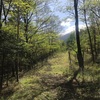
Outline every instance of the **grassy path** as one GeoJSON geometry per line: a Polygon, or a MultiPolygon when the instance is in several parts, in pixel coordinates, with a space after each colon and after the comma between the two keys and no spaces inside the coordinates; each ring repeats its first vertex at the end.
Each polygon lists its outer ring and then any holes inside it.
{"type": "Polygon", "coordinates": [[[54,86],[58,85],[56,84],[62,83],[67,80],[66,79],[64,76],[65,73],[68,67],[67,53],[60,53],[55,55],[53,55],[55,56],[49,59],[48,58],[48,62],[46,62],[42,68],[35,72],[36,71],[32,70],[28,72],[24,75],[25,76],[21,78],[19,84],[17,86],[13,87],[15,92],[10,96],[8,98],[4,97],[8,100],[57,100],[58,95],[60,90],[60,87],[54,88],[54,86]]]}
{"type": "MultiPolygon", "coordinates": [[[[73,88],[69,85],[67,84],[66,86],[66,82],[71,78],[71,76],[75,70],[75,63],[73,69],[69,70],[68,56],[67,53],[59,53],[50,58],[49,58],[47,62],[45,62],[43,67],[38,68],[38,70],[32,70],[26,73],[25,74],[22,78],[20,78],[19,84],[15,82],[15,84],[10,86],[6,89],[6,93],[5,94],[5,90],[2,95],[4,96],[0,98],[0,100],[100,100],[100,66],[98,65],[92,65],[94,66],[90,65],[92,64],[85,66],[84,73],[84,77],[85,81],[83,85],[82,82],[81,81],[82,79],[81,74],[78,74],[78,77],[77,77],[80,83],[81,84],[82,84],[82,87],[77,85],[78,84],[73,84],[73,88]]],[[[42,64],[39,63],[37,67],[38,67],[42,64]]],[[[73,62],[77,61],[73,59],[73,62]]],[[[76,66],[78,67],[77,64],[76,66]]]]}

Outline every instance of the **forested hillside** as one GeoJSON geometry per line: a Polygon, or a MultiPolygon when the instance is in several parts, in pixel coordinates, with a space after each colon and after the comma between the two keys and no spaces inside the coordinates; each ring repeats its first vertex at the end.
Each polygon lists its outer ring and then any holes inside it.
{"type": "Polygon", "coordinates": [[[100,1],[98,0],[56,0],[0,0],[0,100],[85,100],[89,99],[90,100],[100,100],[100,6],[100,1]],[[65,28],[66,28],[66,33],[64,36],[62,32],[63,32],[65,28]],[[74,24],[74,31],[73,28],[72,21],[74,24]],[[62,37],[60,37],[61,33],[62,33],[62,37]],[[64,38],[64,41],[60,38],[64,38]],[[80,26],[85,26],[81,28],[80,26]],[[70,34],[67,33],[70,31],[70,34]]]}

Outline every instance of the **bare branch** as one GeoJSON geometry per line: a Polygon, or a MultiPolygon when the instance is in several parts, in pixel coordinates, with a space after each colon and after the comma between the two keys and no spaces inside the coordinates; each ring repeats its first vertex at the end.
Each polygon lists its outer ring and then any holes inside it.
{"type": "Polygon", "coordinates": [[[8,9],[7,10],[7,14],[5,11],[4,2],[3,5],[4,17],[5,17],[2,22],[4,22],[5,21],[6,23],[6,19],[8,14],[11,6],[12,0],[10,0],[9,3],[8,9]]]}

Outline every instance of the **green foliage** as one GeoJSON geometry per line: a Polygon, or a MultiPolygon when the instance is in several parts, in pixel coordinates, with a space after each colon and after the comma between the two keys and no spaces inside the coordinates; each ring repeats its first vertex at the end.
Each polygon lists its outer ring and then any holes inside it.
{"type": "Polygon", "coordinates": [[[55,24],[56,28],[58,27],[56,21],[54,23],[55,18],[53,14],[50,20],[50,17],[49,12],[45,12],[44,9],[44,7],[47,7],[48,10],[50,10],[48,6],[43,5],[48,2],[45,0],[41,1],[41,0],[37,2],[38,1],[30,0],[4,0],[3,4],[4,4],[3,12],[1,16],[2,18],[0,21],[2,25],[0,28],[0,60],[0,91],[6,80],[9,84],[11,78],[13,77],[18,80],[19,73],[24,72],[33,68],[34,68],[37,63],[41,61],[42,62],[54,53],[60,50],[61,44],[60,39],[59,41],[58,36],[56,30],[55,28],[54,30],[54,26],[55,24]],[[40,16],[41,12],[43,16],[40,16]],[[48,26],[45,30],[46,25],[48,26]],[[48,13],[47,15],[43,13],[48,13]],[[39,9],[36,8],[40,7],[39,8],[39,9]],[[41,11],[38,10],[42,9],[41,10],[41,11]],[[38,15],[36,14],[39,13],[38,15]],[[39,21],[38,19],[39,16],[39,21]]]}
{"type": "Polygon", "coordinates": [[[71,34],[67,40],[66,42],[67,46],[67,50],[71,50],[76,52],[76,44],[75,35],[76,34],[72,33],[71,34]]]}

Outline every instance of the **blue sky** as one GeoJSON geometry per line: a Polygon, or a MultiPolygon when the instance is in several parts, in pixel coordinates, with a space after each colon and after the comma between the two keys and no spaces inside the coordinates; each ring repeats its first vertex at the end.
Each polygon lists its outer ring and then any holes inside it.
{"type": "MultiPolygon", "coordinates": [[[[70,14],[71,13],[67,12],[68,11],[64,9],[66,9],[66,4],[67,6],[70,2],[70,0],[53,0],[53,3],[51,3],[51,8],[54,14],[58,16],[59,16],[59,17],[61,21],[61,26],[65,27],[64,28],[64,29],[60,34],[62,35],[67,34],[75,30],[75,24],[74,15],[70,17],[69,18],[70,14]]],[[[80,21],[79,24],[79,28],[81,29],[85,28],[85,24],[84,23],[80,21]]]]}

